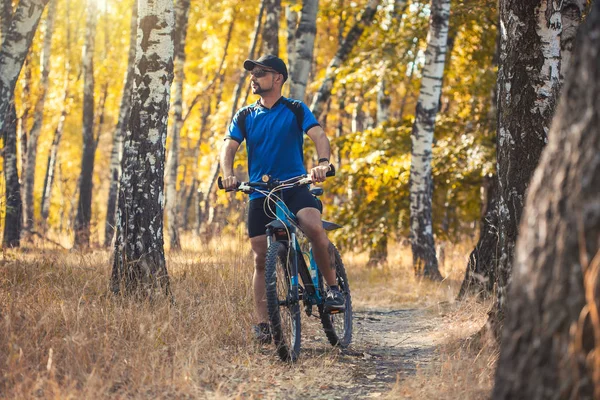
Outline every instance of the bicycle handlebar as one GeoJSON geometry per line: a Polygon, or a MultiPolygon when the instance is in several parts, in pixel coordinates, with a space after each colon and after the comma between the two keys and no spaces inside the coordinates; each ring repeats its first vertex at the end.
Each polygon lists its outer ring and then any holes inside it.
{"type": "MultiPolygon", "coordinates": [[[[236,189],[229,189],[225,191],[241,191],[247,193],[251,193],[255,191],[255,188],[261,188],[267,190],[271,190],[284,183],[287,184],[293,185],[293,187],[298,186],[307,185],[313,183],[312,179],[309,174],[305,175],[302,175],[298,177],[287,180],[283,182],[278,180],[271,180],[269,176],[268,182],[238,182],[236,189]]],[[[330,163],[330,170],[326,173],[326,177],[331,177],[335,176],[335,167],[330,163]]],[[[218,185],[219,189],[223,190],[222,177],[218,176],[218,185]]]]}

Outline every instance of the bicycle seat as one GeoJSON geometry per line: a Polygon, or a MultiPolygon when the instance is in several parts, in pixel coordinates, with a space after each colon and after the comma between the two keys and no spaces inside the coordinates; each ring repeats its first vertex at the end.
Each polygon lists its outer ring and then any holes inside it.
{"type": "Polygon", "coordinates": [[[330,231],[342,228],[342,226],[335,223],[324,220],[323,221],[322,219],[323,227],[326,231],[330,231]]]}

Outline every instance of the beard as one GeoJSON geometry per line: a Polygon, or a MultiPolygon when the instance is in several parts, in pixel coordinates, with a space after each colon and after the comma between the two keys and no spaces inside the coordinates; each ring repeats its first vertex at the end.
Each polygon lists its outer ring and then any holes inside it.
{"type": "Polygon", "coordinates": [[[271,89],[266,89],[262,88],[260,84],[257,82],[252,85],[251,83],[251,85],[252,93],[258,95],[266,92],[271,89]]]}

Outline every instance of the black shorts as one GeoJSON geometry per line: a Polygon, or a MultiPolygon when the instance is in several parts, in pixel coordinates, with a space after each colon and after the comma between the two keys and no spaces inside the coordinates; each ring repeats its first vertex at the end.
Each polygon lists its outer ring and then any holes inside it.
{"type": "MultiPolygon", "coordinates": [[[[266,234],[266,225],[275,219],[271,214],[268,207],[264,205],[266,197],[250,200],[248,210],[248,218],[247,222],[248,232],[250,238],[266,234]]],[[[302,186],[282,191],[280,196],[291,212],[296,215],[302,208],[314,208],[322,212],[322,204],[310,191],[308,186],[302,186]]],[[[271,199],[271,209],[275,212],[275,204],[271,199]]]]}

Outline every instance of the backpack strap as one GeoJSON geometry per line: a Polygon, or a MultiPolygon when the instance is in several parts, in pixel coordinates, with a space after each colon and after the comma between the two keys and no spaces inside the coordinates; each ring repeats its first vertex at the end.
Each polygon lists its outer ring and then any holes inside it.
{"type": "Polygon", "coordinates": [[[286,98],[282,98],[282,103],[294,114],[298,128],[300,132],[304,132],[302,126],[304,119],[304,109],[302,106],[301,102],[295,100],[291,100],[286,98]]]}
{"type": "Polygon", "coordinates": [[[239,111],[235,118],[236,118],[236,124],[238,128],[242,134],[244,139],[247,139],[246,123],[246,119],[249,114],[250,114],[252,110],[254,105],[249,105],[251,106],[246,107],[239,111]]]}

